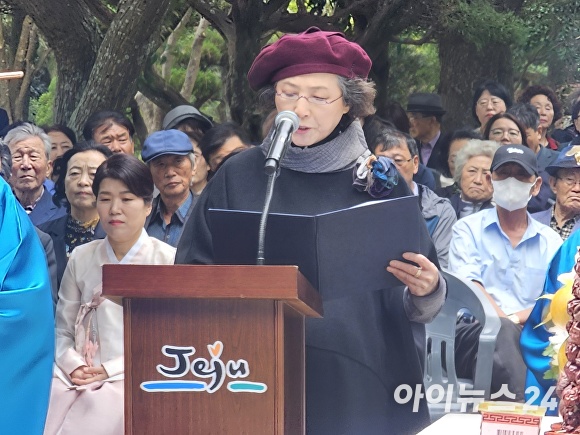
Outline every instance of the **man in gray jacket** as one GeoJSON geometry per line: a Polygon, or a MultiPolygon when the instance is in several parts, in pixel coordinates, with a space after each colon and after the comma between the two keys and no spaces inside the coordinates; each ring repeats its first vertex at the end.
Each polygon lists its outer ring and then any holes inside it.
{"type": "Polygon", "coordinates": [[[435,246],[439,262],[442,269],[446,269],[448,264],[449,248],[452,234],[451,229],[457,219],[456,214],[449,200],[440,197],[427,187],[413,182],[413,175],[418,171],[419,163],[418,148],[416,142],[411,136],[394,129],[386,129],[377,136],[369,146],[375,155],[387,157],[394,161],[397,169],[411,191],[420,198],[419,204],[429,232],[435,246]]]}

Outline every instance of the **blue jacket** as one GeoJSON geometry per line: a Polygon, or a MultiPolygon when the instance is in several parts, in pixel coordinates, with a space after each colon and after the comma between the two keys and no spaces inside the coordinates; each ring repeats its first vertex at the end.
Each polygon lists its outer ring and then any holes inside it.
{"type": "MultiPolygon", "coordinates": [[[[545,225],[550,226],[552,208],[539,212],[535,213],[534,212],[531,216],[536,220],[541,223],[545,225]]],[[[572,233],[579,229],[580,227],[580,219],[578,219],[575,224],[573,228],[572,233]]]]}
{"type": "Polygon", "coordinates": [[[37,226],[45,222],[56,219],[63,216],[67,213],[65,207],[60,207],[54,204],[52,200],[52,196],[46,187],[43,192],[42,196],[32,211],[29,215],[30,219],[35,226],[37,226]]]}

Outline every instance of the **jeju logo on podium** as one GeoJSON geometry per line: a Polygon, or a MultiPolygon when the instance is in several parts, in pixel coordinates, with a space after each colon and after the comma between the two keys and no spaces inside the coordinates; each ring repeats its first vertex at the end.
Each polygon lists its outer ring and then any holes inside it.
{"type": "Polygon", "coordinates": [[[151,393],[160,392],[182,392],[215,393],[226,384],[227,390],[233,393],[264,393],[267,389],[267,384],[260,382],[255,382],[248,379],[251,373],[249,363],[244,359],[223,361],[221,357],[224,347],[222,341],[207,345],[209,359],[201,356],[196,356],[196,349],[192,346],[187,347],[164,345],[162,349],[162,354],[173,359],[173,366],[169,367],[162,364],[156,366],[157,371],[163,379],[141,382],[141,390],[151,393]],[[202,380],[188,380],[189,375],[202,380]]]}

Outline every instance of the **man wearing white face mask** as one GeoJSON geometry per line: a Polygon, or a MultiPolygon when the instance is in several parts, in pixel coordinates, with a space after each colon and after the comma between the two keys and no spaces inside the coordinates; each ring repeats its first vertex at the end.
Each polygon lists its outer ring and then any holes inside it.
{"type": "MultiPolygon", "coordinates": [[[[541,293],[550,260],[563,241],[551,228],[532,219],[526,209],[529,199],[539,193],[542,180],[539,176],[536,155],[528,148],[521,145],[507,145],[497,150],[492,161],[490,178],[494,189],[493,197],[497,208],[484,210],[460,220],[454,225],[449,257],[449,269],[479,286],[500,316],[502,324],[496,346],[492,376],[492,395],[500,390],[503,384],[507,384],[509,392],[516,396],[506,394],[498,399],[524,400],[525,366],[519,351],[519,337],[523,323],[527,320],[536,299],[541,293]]],[[[458,322],[456,338],[456,366],[459,376],[473,378],[479,335],[482,329],[478,322],[470,324],[458,322]]]]}

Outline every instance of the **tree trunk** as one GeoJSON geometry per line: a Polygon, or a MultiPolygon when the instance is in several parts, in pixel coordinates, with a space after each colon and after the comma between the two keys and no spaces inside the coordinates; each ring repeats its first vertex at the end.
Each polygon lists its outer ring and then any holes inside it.
{"type": "Polygon", "coordinates": [[[232,6],[232,12],[234,27],[234,37],[228,41],[228,60],[229,66],[226,81],[226,94],[230,107],[230,112],[232,120],[238,123],[249,133],[251,141],[259,141],[261,137],[261,112],[258,106],[257,95],[248,85],[247,74],[254,60],[261,48],[261,40],[263,33],[261,21],[256,19],[262,14],[261,7],[262,1],[251,0],[246,2],[235,2],[232,6]]]}
{"type": "MultiPolygon", "coordinates": [[[[4,26],[4,20],[0,20],[0,70],[6,71],[10,69],[9,54],[8,44],[6,44],[5,34],[6,30],[4,26]]],[[[0,107],[6,110],[11,123],[13,118],[12,113],[12,106],[9,91],[9,80],[0,80],[0,107]]]]}
{"type": "Polygon", "coordinates": [[[192,96],[194,86],[200,66],[202,46],[205,39],[205,31],[209,25],[209,21],[200,16],[200,20],[195,32],[191,49],[191,52],[186,71],[186,75],[180,93],[186,99],[190,101],[192,96]]]}
{"type": "Polygon", "coordinates": [[[474,88],[477,84],[485,79],[493,79],[503,84],[513,94],[513,74],[511,50],[506,45],[486,46],[481,52],[471,43],[465,41],[459,34],[452,32],[447,32],[439,36],[439,56],[441,69],[439,93],[441,94],[443,105],[447,112],[443,119],[443,131],[449,131],[464,127],[478,127],[478,121],[473,118],[471,104],[474,88]]]}
{"type": "Polygon", "coordinates": [[[91,113],[98,110],[107,109],[122,111],[128,106],[130,101],[136,93],[137,83],[136,79],[144,69],[147,58],[151,50],[150,43],[154,35],[158,32],[160,24],[171,0],[159,0],[154,2],[146,0],[122,0],[119,4],[119,8],[100,46],[96,60],[85,88],[70,121],[71,126],[80,130],[91,113]],[[142,32],[144,28],[148,29],[147,33],[142,32]]]}
{"type": "Polygon", "coordinates": [[[23,69],[25,74],[21,81],[16,102],[15,100],[14,119],[29,120],[30,87],[35,71],[34,60],[38,46],[38,35],[37,28],[31,20],[25,24],[29,27],[28,34],[28,38],[26,54],[24,61],[23,69]]]}
{"type": "Polygon", "coordinates": [[[101,29],[102,25],[94,16],[89,3],[79,1],[71,2],[67,0],[4,0],[10,4],[21,9],[31,16],[49,46],[53,49],[57,65],[57,83],[54,112],[56,122],[68,124],[69,119],[81,96],[96,58],[96,54],[102,39],[101,29]]]}

